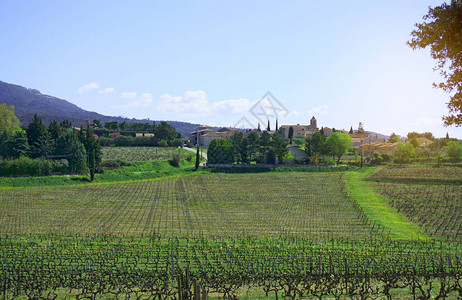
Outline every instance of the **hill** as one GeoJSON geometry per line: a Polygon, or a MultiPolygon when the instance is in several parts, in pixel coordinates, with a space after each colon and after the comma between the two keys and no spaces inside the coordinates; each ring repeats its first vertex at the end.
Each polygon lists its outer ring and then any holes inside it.
{"type": "MultiPolygon", "coordinates": [[[[24,87],[0,81],[0,103],[4,103],[14,106],[16,114],[23,125],[27,126],[32,120],[34,114],[40,116],[45,124],[48,124],[55,119],[59,122],[66,120],[71,121],[73,125],[79,126],[92,120],[97,119],[103,122],[108,122],[112,121],[132,123],[137,122],[153,124],[154,120],[144,119],[133,119],[104,115],[94,112],[85,110],[65,100],[53,96],[42,94],[39,90],[24,87]]],[[[185,122],[175,121],[166,121],[185,137],[189,137],[189,132],[196,130],[199,125],[185,122]]]]}

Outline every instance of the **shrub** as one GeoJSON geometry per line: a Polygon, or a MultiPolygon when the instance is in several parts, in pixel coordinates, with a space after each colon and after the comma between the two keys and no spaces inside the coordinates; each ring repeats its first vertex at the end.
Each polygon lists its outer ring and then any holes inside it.
{"type": "Polygon", "coordinates": [[[0,176],[41,176],[51,175],[52,172],[61,171],[62,167],[59,161],[36,159],[29,158],[29,157],[22,156],[17,159],[6,159],[0,163],[0,176]]]}
{"type": "Polygon", "coordinates": [[[115,142],[115,146],[132,146],[133,144],[134,138],[130,136],[119,136],[114,139],[115,142]]]}
{"type": "Polygon", "coordinates": [[[446,153],[449,157],[452,162],[456,162],[460,160],[462,156],[462,145],[460,142],[454,141],[449,141],[447,145],[443,148],[446,153]]]}
{"type": "Polygon", "coordinates": [[[159,140],[158,146],[161,147],[168,147],[168,142],[165,140],[161,140],[160,142],[159,140]]]}
{"type": "Polygon", "coordinates": [[[409,163],[411,159],[415,156],[415,149],[413,145],[409,143],[404,143],[406,144],[401,144],[397,146],[397,148],[394,152],[394,161],[398,163],[409,163]]]}
{"type": "Polygon", "coordinates": [[[174,153],[170,159],[169,158],[169,162],[172,166],[176,167],[179,167],[180,165],[180,155],[178,153],[174,153]]]}
{"type": "Polygon", "coordinates": [[[171,147],[182,147],[184,143],[182,139],[175,139],[171,141],[169,142],[171,143],[169,143],[171,147]]]}

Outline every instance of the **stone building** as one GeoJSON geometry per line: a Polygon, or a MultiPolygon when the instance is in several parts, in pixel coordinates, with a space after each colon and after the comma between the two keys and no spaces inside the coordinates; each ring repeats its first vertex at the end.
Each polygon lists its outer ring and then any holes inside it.
{"type": "Polygon", "coordinates": [[[299,125],[301,124],[293,125],[282,125],[279,130],[279,131],[284,138],[289,138],[289,131],[291,126],[293,129],[293,138],[306,138],[319,131],[316,118],[313,116],[310,121],[310,125],[299,125]]]}

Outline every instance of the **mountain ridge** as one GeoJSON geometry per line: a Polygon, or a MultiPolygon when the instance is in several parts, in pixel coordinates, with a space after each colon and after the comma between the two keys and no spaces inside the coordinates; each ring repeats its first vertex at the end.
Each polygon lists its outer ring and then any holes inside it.
{"type": "MultiPolygon", "coordinates": [[[[109,122],[114,121],[132,123],[136,122],[147,123],[159,122],[163,120],[140,119],[111,116],[107,116],[93,111],[87,111],[72,103],[66,100],[55,97],[50,95],[42,94],[39,90],[25,87],[0,81],[0,103],[4,103],[14,106],[16,115],[25,127],[32,121],[34,114],[40,116],[45,124],[48,124],[54,120],[60,122],[67,119],[75,125],[79,126],[93,120],[97,119],[103,122],[109,122]]],[[[189,133],[196,130],[200,124],[196,124],[178,121],[165,121],[182,134],[182,137],[189,137],[189,133]]]]}

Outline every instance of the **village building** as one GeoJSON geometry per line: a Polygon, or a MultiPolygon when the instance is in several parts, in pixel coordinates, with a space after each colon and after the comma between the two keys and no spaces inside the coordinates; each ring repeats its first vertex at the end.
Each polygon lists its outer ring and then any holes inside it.
{"type": "Polygon", "coordinates": [[[218,130],[213,129],[212,126],[202,125],[198,127],[198,130],[190,133],[190,142],[194,145],[200,144],[199,146],[207,147],[213,139],[227,139],[231,137],[235,133],[239,131],[235,128],[229,127],[224,127],[218,130]]]}
{"type": "Polygon", "coordinates": [[[301,124],[293,125],[282,125],[279,129],[280,134],[286,139],[290,138],[289,137],[289,132],[291,126],[293,129],[293,138],[306,138],[310,136],[319,131],[318,127],[317,126],[317,121],[315,117],[311,117],[313,118],[310,121],[310,125],[299,125],[301,124]]]}
{"type": "Polygon", "coordinates": [[[391,154],[397,149],[398,145],[404,143],[402,142],[391,143],[381,142],[376,142],[372,143],[367,143],[357,146],[358,151],[360,155],[367,156],[373,156],[374,153],[387,153],[391,154]]]}
{"type": "Polygon", "coordinates": [[[154,137],[154,133],[135,133],[135,137],[154,137]]]}

